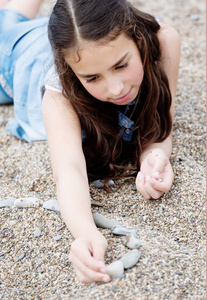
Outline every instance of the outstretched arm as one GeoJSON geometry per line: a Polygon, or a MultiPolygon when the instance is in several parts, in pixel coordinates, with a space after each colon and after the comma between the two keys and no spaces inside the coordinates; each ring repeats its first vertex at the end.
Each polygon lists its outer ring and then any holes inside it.
{"type": "MultiPolygon", "coordinates": [[[[2,8],[7,8],[12,9],[20,13],[30,19],[34,19],[39,11],[41,5],[43,1],[44,0],[14,0],[6,1],[4,0],[4,7],[2,3],[2,8]]],[[[1,5],[1,1],[0,3],[1,5]]]]}
{"type": "Polygon", "coordinates": [[[102,281],[106,282],[110,280],[109,276],[106,273],[106,268],[104,264],[104,254],[107,246],[107,242],[94,223],[91,210],[91,205],[85,158],[82,149],[82,136],[81,127],[77,116],[70,104],[61,93],[46,90],[43,101],[43,115],[48,141],[53,171],[57,189],[58,202],[62,216],[68,228],[76,240],[71,244],[71,251],[69,256],[78,277],[84,283],[90,283],[96,281],[102,281]]]}
{"type": "MultiPolygon", "coordinates": [[[[165,192],[169,191],[173,181],[174,177],[172,168],[169,160],[171,155],[172,149],[172,131],[167,139],[160,143],[154,143],[149,146],[142,154],[140,160],[140,171],[137,176],[136,181],[137,190],[142,194],[145,199],[149,199],[152,198],[157,199],[165,192]]],[[[175,29],[166,25],[162,24],[160,31],[158,35],[160,41],[162,56],[162,60],[160,63],[168,78],[172,98],[172,102],[170,112],[173,121],[174,118],[174,107],[176,92],[178,78],[180,55],[180,38],[178,34],[175,29]]]]}

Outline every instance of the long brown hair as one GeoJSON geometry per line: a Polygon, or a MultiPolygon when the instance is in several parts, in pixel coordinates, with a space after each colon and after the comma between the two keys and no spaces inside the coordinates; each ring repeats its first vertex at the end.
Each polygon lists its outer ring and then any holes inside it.
{"type": "Polygon", "coordinates": [[[154,17],[135,8],[127,0],[58,0],[51,14],[48,27],[49,38],[54,54],[55,62],[64,94],[71,103],[77,113],[84,131],[83,148],[86,160],[89,177],[102,178],[116,177],[124,172],[127,168],[126,163],[131,162],[134,170],[138,170],[140,166],[140,154],[150,143],[163,141],[169,135],[172,125],[170,114],[171,98],[167,76],[158,64],[162,57],[157,33],[161,27],[154,17]],[[70,67],[65,61],[65,52],[77,51],[81,45],[81,40],[94,41],[98,43],[107,43],[117,38],[123,32],[135,41],[139,50],[144,70],[144,76],[138,96],[139,100],[131,116],[134,123],[134,130],[131,142],[123,142],[118,124],[118,106],[97,100],[86,91],[70,67]]]}

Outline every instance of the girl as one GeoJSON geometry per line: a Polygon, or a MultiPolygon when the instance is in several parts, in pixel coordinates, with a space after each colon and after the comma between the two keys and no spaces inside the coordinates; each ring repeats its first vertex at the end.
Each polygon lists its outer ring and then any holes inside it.
{"type": "Polygon", "coordinates": [[[75,239],[71,246],[69,257],[81,282],[88,283],[98,281],[107,282],[111,279],[107,274],[103,258],[108,243],[95,226],[91,212],[88,178],[100,178],[107,179],[120,176],[126,171],[136,174],[136,187],[145,199],[158,198],[165,192],[169,191],[173,181],[173,171],[169,160],[172,148],[172,124],[174,113],[174,104],[178,74],[180,51],[180,39],[178,33],[171,27],[160,23],[153,17],[136,9],[127,0],[58,0],[49,19],[48,28],[49,43],[47,39],[47,20],[43,19],[28,20],[34,18],[41,1],[34,1],[24,0],[11,0],[1,12],[0,58],[1,94],[1,103],[14,101],[15,118],[6,128],[15,135],[28,141],[45,139],[47,135],[60,209],[65,223],[75,239]],[[48,58],[52,58],[50,44],[54,55],[55,68],[48,58]],[[44,127],[42,122],[41,103],[44,122],[44,127]]]}

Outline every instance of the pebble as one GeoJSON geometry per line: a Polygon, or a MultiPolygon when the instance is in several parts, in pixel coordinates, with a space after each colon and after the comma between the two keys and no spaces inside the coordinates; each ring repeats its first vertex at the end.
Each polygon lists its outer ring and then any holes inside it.
{"type": "Polygon", "coordinates": [[[124,273],[124,266],[122,262],[123,261],[117,260],[110,264],[111,265],[106,266],[107,270],[107,274],[109,275],[111,279],[113,279],[117,278],[122,277],[122,276],[124,273]]]}
{"type": "Polygon", "coordinates": [[[112,286],[109,287],[109,291],[115,292],[116,288],[113,284],[112,286]]]}
{"type": "Polygon", "coordinates": [[[20,254],[22,255],[16,256],[14,258],[15,263],[16,262],[21,260],[25,257],[25,253],[20,254]]]}
{"type": "Polygon", "coordinates": [[[34,231],[34,236],[37,237],[41,236],[42,234],[41,230],[38,228],[34,231]]]}
{"type": "Polygon", "coordinates": [[[201,15],[200,17],[200,14],[192,14],[190,17],[190,18],[192,21],[196,21],[200,19],[201,15]]]}
{"type": "Polygon", "coordinates": [[[101,228],[108,229],[112,228],[116,225],[120,225],[120,223],[114,219],[109,219],[100,214],[96,212],[97,213],[93,213],[93,218],[96,225],[97,226],[101,228]]]}
{"type": "Polygon", "coordinates": [[[51,199],[49,200],[44,202],[43,204],[43,208],[50,210],[56,211],[58,212],[60,211],[58,203],[59,202],[55,199],[51,199]]]}
{"type": "Polygon", "coordinates": [[[136,249],[142,246],[141,241],[138,239],[132,234],[128,234],[128,236],[127,234],[124,240],[124,245],[131,249],[136,249]]]}
{"type": "Polygon", "coordinates": [[[59,231],[66,227],[66,225],[64,224],[56,228],[56,231],[59,231]]]}
{"type": "Polygon", "coordinates": [[[132,250],[120,258],[120,261],[123,263],[124,269],[128,269],[131,268],[136,265],[139,260],[141,256],[141,254],[139,250],[135,249],[132,250]]]}
{"type": "Polygon", "coordinates": [[[18,208],[37,207],[38,207],[43,204],[43,201],[37,198],[29,197],[27,198],[19,198],[14,201],[14,206],[18,208]]]}
{"type": "Polygon", "coordinates": [[[15,200],[17,199],[15,198],[10,198],[0,201],[0,208],[4,207],[8,207],[13,205],[15,200]]]}
{"type": "Polygon", "coordinates": [[[59,241],[62,237],[62,235],[56,235],[55,237],[54,235],[54,240],[57,241],[59,241]]]}
{"type": "Polygon", "coordinates": [[[110,231],[110,233],[113,233],[115,235],[122,235],[133,234],[136,238],[138,235],[138,234],[136,230],[131,228],[127,228],[126,226],[120,225],[115,225],[110,231]]]}
{"type": "Polygon", "coordinates": [[[38,259],[37,261],[37,265],[40,266],[42,264],[43,260],[42,259],[38,259]]]}
{"type": "MultiPolygon", "coordinates": [[[[96,181],[92,181],[91,184],[92,184],[97,188],[101,188],[99,189],[104,188],[104,182],[103,184],[102,180],[94,180],[96,181]]],[[[110,187],[114,185],[115,184],[113,180],[109,180],[107,183],[107,186],[110,187]]]]}

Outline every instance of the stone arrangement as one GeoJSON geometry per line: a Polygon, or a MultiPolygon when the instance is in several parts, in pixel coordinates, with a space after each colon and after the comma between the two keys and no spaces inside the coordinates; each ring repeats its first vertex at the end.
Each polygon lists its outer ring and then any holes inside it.
{"type": "MultiPolygon", "coordinates": [[[[100,214],[96,212],[97,213],[93,213],[93,218],[96,226],[105,229],[110,229],[111,234],[116,235],[125,236],[124,245],[128,248],[133,250],[129,251],[118,260],[115,261],[109,265],[107,265],[107,271],[111,279],[122,277],[124,273],[124,270],[134,267],[140,259],[141,255],[140,251],[136,248],[140,248],[142,245],[138,238],[138,234],[135,229],[129,228],[125,226],[120,224],[117,220],[113,219],[109,219],[100,214]]],[[[46,209],[59,212],[60,211],[57,199],[51,199],[45,202],[37,198],[29,197],[14,199],[16,198],[9,198],[4,200],[0,202],[0,207],[14,206],[20,209],[23,208],[36,208],[40,206],[46,209]]],[[[41,230],[38,227],[34,232],[34,237],[40,237],[42,234],[41,230]]],[[[54,236],[54,241],[59,241],[62,237],[62,235],[58,234],[54,236]]],[[[21,260],[24,256],[21,255],[20,257],[15,257],[15,261],[21,260]]]]}
{"type": "Polygon", "coordinates": [[[138,234],[135,229],[129,228],[120,224],[119,222],[113,219],[109,219],[100,214],[96,212],[97,213],[93,213],[93,216],[95,224],[99,227],[106,229],[111,229],[110,232],[111,233],[115,235],[126,236],[125,240],[124,241],[124,245],[133,250],[129,251],[118,260],[114,261],[114,262],[107,266],[107,271],[109,276],[113,279],[118,277],[122,277],[124,273],[124,270],[127,269],[134,267],[140,259],[141,255],[140,251],[136,248],[140,248],[142,245],[139,239],[137,238],[138,234]]]}

